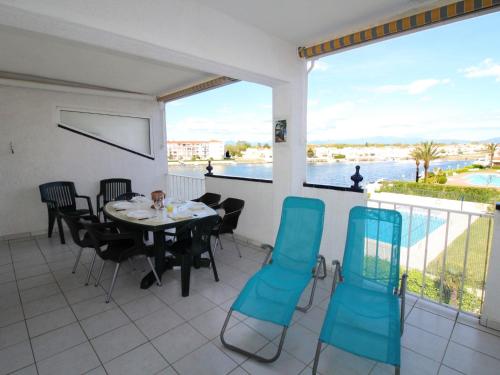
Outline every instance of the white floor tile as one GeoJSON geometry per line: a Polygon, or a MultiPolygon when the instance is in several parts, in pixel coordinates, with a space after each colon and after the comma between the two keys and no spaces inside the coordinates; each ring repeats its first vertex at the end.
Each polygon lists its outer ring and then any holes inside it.
{"type": "Polygon", "coordinates": [[[201,295],[196,293],[193,293],[188,296],[190,297],[185,297],[171,306],[177,313],[185,319],[189,320],[217,306],[212,302],[206,298],[201,295]]]}
{"type": "Polygon", "coordinates": [[[70,305],[76,316],[79,320],[83,320],[94,315],[116,308],[118,307],[112,300],[108,303],[105,302],[105,298],[101,295],[99,296],[70,305]]]}
{"type": "Polygon", "coordinates": [[[12,345],[0,350],[0,374],[6,374],[22,368],[27,366],[34,362],[30,342],[27,340],[17,344],[12,345]]]}
{"type": "Polygon", "coordinates": [[[89,338],[93,338],[97,336],[110,331],[114,329],[127,324],[130,323],[130,319],[120,310],[117,308],[115,308],[92,316],[81,321],[81,324],[85,332],[89,338]]]}
{"type": "Polygon", "coordinates": [[[25,316],[27,319],[46,313],[63,308],[68,306],[65,298],[62,293],[59,293],[48,297],[23,304],[24,312],[25,316]]]}
{"type": "Polygon", "coordinates": [[[72,347],[87,341],[87,339],[79,324],[76,322],[71,324],[36,337],[32,339],[32,347],[36,361],[39,361],[66,350],[72,347]]]}
{"type": "Polygon", "coordinates": [[[22,320],[24,319],[23,313],[21,305],[15,305],[11,307],[2,306],[0,309],[0,327],[3,327],[22,320]]]}
{"type": "Polygon", "coordinates": [[[91,343],[102,362],[105,363],[122,354],[146,342],[147,340],[136,327],[134,324],[130,323],[130,324],[123,326],[95,338],[91,340],[91,343]]]}
{"type": "Polygon", "coordinates": [[[100,286],[96,287],[92,284],[90,284],[87,286],[84,285],[74,289],[64,291],[65,296],[70,304],[75,304],[79,302],[87,300],[99,296],[104,300],[105,299],[104,294],[104,290],[100,286]]]}
{"type": "Polygon", "coordinates": [[[152,294],[146,296],[133,301],[126,304],[122,305],[122,308],[127,315],[128,315],[130,319],[135,320],[139,319],[165,307],[165,303],[160,300],[159,298],[152,294]]]}
{"type": "Polygon", "coordinates": [[[453,331],[452,337],[452,341],[468,347],[472,349],[494,357],[500,360],[500,337],[478,330],[468,326],[457,323],[453,331]]]}
{"type": "Polygon", "coordinates": [[[406,320],[406,324],[407,323],[431,333],[442,337],[446,339],[450,338],[454,325],[454,321],[446,318],[440,315],[434,314],[425,310],[416,307],[412,309],[412,310],[406,320]]]}
{"type": "Polygon", "coordinates": [[[318,372],[323,375],[367,375],[375,364],[373,361],[352,354],[331,346],[327,346],[322,352],[318,364],[318,372]]]}
{"type": "Polygon", "coordinates": [[[35,365],[31,365],[26,367],[25,367],[10,374],[11,375],[38,375],[38,373],[35,365]]]}
{"type": "MultiPolygon", "coordinates": [[[[310,363],[314,357],[318,340],[318,335],[298,324],[295,324],[290,327],[287,332],[283,349],[288,353],[306,364],[310,363]]],[[[278,345],[281,337],[276,337],[274,344],[278,345]]]]}
{"type": "Polygon", "coordinates": [[[21,291],[36,287],[41,286],[55,282],[55,280],[51,273],[46,273],[44,274],[43,274],[24,279],[18,281],[18,286],[21,291]]]}
{"type": "MultiPolygon", "coordinates": [[[[304,369],[304,364],[285,352],[282,352],[279,358],[275,362],[269,363],[265,363],[259,362],[253,359],[249,359],[240,366],[244,369],[251,374],[267,375],[288,374],[298,374],[304,369]]],[[[270,343],[257,353],[257,354],[264,357],[272,357],[277,350],[277,346],[272,343],[270,343]]]]}
{"type": "Polygon", "coordinates": [[[157,337],[173,328],[178,326],[184,323],[184,319],[177,314],[176,312],[168,307],[164,306],[163,308],[155,312],[140,319],[135,322],[141,331],[150,339],[157,337]]]}
{"type": "MultiPolygon", "coordinates": [[[[231,328],[226,330],[226,332],[224,336],[227,343],[252,353],[256,353],[269,343],[269,340],[242,322],[236,324],[231,328]]],[[[247,359],[247,357],[224,348],[223,351],[239,364],[240,364],[247,359]]],[[[215,339],[219,348],[223,348],[219,339],[215,339]]]]}
{"type": "Polygon", "coordinates": [[[26,321],[27,323],[29,334],[32,338],[52,330],[66,325],[76,321],[76,319],[73,313],[69,307],[66,307],[61,309],[50,312],[31,318],[26,321]]]}
{"type": "Polygon", "coordinates": [[[213,375],[226,374],[236,368],[237,364],[229,357],[219,350],[216,346],[209,342],[193,352],[189,354],[174,364],[175,370],[181,375],[198,375],[196,374],[213,375]]]}
{"type": "Polygon", "coordinates": [[[401,345],[407,348],[434,360],[440,362],[444,355],[448,341],[446,339],[406,324],[404,333],[401,339],[401,345]]]}
{"type": "Polygon", "coordinates": [[[184,324],[162,335],[152,341],[153,344],[160,353],[166,358],[169,363],[173,363],[196,349],[208,341],[205,337],[204,337],[188,324],[184,324]]]}
{"type": "MultiPolygon", "coordinates": [[[[218,307],[213,309],[206,312],[191,320],[189,323],[201,333],[210,340],[211,340],[219,336],[222,327],[227,315],[227,312],[218,307]]],[[[234,316],[234,313],[228,324],[228,329],[230,328],[239,322],[234,316]]]]}
{"type": "MultiPolygon", "coordinates": [[[[439,363],[410,350],[403,348],[401,350],[401,375],[436,375],[439,368],[439,363]]],[[[371,375],[394,375],[394,366],[378,363],[370,374],[371,375]]]]}
{"type": "Polygon", "coordinates": [[[444,365],[468,375],[475,375],[479,374],[484,375],[499,375],[500,361],[494,358],[478,352],[464,346],[451,342],[450,342],[443,361],[444,365]]]}
{"type": "Polygon", "coordinates": [[[199,293],[217,305],[235,297],[239,294],[239,290],[232,287],[221,282],[213,282],[212,285],[208,285],[201,289],[199,289],[199,293]]]}
{"type": "Polygon", "coordinates": [[[26,325],[24,321],[23,321],[1,328],[0,329],[0,349],[28,340],[28,334],[26,329],[26,325]]]}
{"type": "Polygon", "coordinates": [[[155,374],[168,366],[168,364],[158,352],[150,343],[146,343],[120,356],[105,364],[106,371],[110,375],[124,375],[128,374],[132,375],[139,374],[155,374]]]}
{"type": "Polygon", "coordinates": [[[86,342],[68,350],[46,359],[38,362],[38,370],[40,375],[53,375],[57,374],[72,375],[81,374],[91,370],[99,366],[101,364],[89,343],[86,342]]]}

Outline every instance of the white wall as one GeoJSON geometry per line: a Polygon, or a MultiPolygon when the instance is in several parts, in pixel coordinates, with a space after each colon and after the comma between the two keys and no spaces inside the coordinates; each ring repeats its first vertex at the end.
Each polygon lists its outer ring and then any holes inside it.
{"type": "MultiPolygon", "coordinates": [[[[267,243],[274,245],[276,231],[273,226],[274,221],[280,222],[282,201],[274,202],[273,189],[276,189],[275,184],[209,177],[205,177],[206,191],[222,194],[222,199],[233,197],[245,200],[245,207],[241,216],[236,234],[244,237],[256,243],[267,243]],[[279,206],[279,210],[274,208],[279,206]]],[[[329,266],[334,258],[342,260],[346,236],[349,212],[352,207],[359,205],[366,206],[366,198],[364,194],[326,189],[308,188],[304,187],[298,195],[313,198],[321,199],[325,204],[325,217],[323,234],[320,253],[326,257],[329,266]]]]}
{"type": "Polygon", "coordinates": [[[243,23],[221,12],[192,0],[88,0],[84,1],[52,0],[0,0],[0,24],[40,32],[67,39],[133,54],[161,61],[165,61],[216,74],[225,75],[240,79],[269,84],[280,81],[285,82],[295,75],[305,62],[298,57],[297,46],[267,34],[258,28],[243,23]]]}
{"type": "Polygon", "coordinates": [[[500,210],[497,208],[495,212],[494,221],[494,227],[493,238],[485,287],[485,298],[481,320],[485,325],[494,329],[500,330],[500,266],[499,268],[500,260],[500,210]]]}
{"type": "Polygon", "coordinates": [[[266,243],[274,245],[275,234],[273,228],[273,216],[275,213],[273,209],[273,184],[221,178],[209,177],[205,177],[205,191],[209,192],[221,194],[221,201],[229,197],[241,199],[245,201],[245,206],[239,219],[237,230],[234,232],[238,235],[257,243],[266,243]]]}
{"type": "Polygon", "coordinates": [[[60,92],[36,89],[0,86],[0,236],[30,232],[35,233],[47,231],[46,207],[40,201],[38,185],[42,183],[59,180],[67,180],[74,181],[79,194],[91,196],[95,210],[95,197],[98,191],[98,181],[105,178],[120,177],[131,179],[133,190],[147,194],[152,191],[165,186],[166,160],[166,148],[162,147],[164,135],[161,105],[152,100],[134,100],[113,97],[60,92]],[[57,127],[57,106],[89,109],[152,117],[154,161],[93,140],[57,127]],[[10,153],[9,141],[13,144],[15,154],[10,153]]]}
{"type": "Polygon", "coordinates": [[[325,216],[322,243],[320,252],[326,259],[329,266],[332,260],[336,259],[342,261],[347,230],[349,212],[352,207],[361,205],[366,207],[366,196],[362,193],[304,187],[303,190],[303,195],[307,197],[316,198],[323,200],[325,204],[325,216]]]}

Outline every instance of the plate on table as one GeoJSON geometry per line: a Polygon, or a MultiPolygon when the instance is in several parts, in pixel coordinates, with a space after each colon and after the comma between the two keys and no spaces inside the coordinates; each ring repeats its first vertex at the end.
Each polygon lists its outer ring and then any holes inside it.
{"type": "Polygon", "coordinates": [[[130,218],[141,220],[152,218],[156,216],[156,214],[157,213],[146,210],[133,210],[135,211],[131,211],[127,212],[126,216],[130,218]]]}
{"type": "Polygon", "coordinates": [[[189,207],[189,210],[194,211],[200,211],[205,209],[205,204],[197,202],[193,202],[189,207]]]}
{"type": "Polygon", "coordinates": [[[151,200],[143,196],[135,196],[130,200],[131,202],[142,203],[149,203],[150,201],[151,200]]]}
{"type": "Polygon", "coordinates": [[[133,204],[129,202],[125,201],[120,201],[112,203],[112,207],[116,210],[125,210],[129,209],[133,207],[133,204]]]}

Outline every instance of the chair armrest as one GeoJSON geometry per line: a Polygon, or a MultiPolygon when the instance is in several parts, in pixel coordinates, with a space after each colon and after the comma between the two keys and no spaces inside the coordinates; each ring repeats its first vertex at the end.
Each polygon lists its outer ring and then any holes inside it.
{"type": "Polygon", "coordinates": [[[403,274],[401,278],[401,282],[399,292],[398,294],[401,299],[401,307],[400,326],[400,334],[402,335],[404,331],[405,310],[405,299],[408,275],[406,273],[404,274],[403,274]]]}
{"type": "Polygon", "coordinates": [[[86,200],[87,202],[88,208],[91,215],[93,215],[93,209],[91,200],[89,196],[77,195],[75,195],[75,198],[81,198],[86,200]]]}
{"type": "Polygon", "coordinates": [[[262,267],[263,267],[269,263],[271,259],[272,252],[274,249],[274,247],[268,244],[265,244],[261,245],[261,247],[262,249],[267,251],[268,252],[264,261],[262,265],[262,267]]]}
{"type": "Polygon", "coordinates": [[[340,261],[336,260],[332,260],[332,267],[334,267],[333,272],[334,270],[333,278],[331,294],[332,296],[335,291],[337,284],[343,281],[342,270],[341,266],[340,261]]]}

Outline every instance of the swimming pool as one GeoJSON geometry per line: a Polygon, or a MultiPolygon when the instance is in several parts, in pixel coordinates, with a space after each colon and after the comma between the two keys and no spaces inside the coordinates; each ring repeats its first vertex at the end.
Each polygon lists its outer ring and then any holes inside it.
{"type": "Polygon", "coordinates": [[[477,174],[472,174],[466,177],[467,180],[470,184],[475,185],[483,186],[500,187],[500,175],[483,173],[475,173],[477,174]]]}
{"type": "MultiPolygon", "coordinates": [[[[427,230],[427,215],[417,214],[413,213],[412,217],[412,221],[410,242],[410,246],[414,245],[418,242],[425,238],[427,230]]],[[[402,216],[402,224],[401,247],[408,247],[409,214],[405,212],[400,212],[402,216]]],[[[440,217],[430,215],[429,234],[430,234],[444,224],[446,220],[440,217]]],[[[367,229],[367,234],[368,238],[375,240],[377,239],[377,225],[374,221],[373,224],[370,224],[367,229]]],[[[379,234],[379,241],[391,243],[392,232],[387,232],[381,231],[379,234]]]]}

